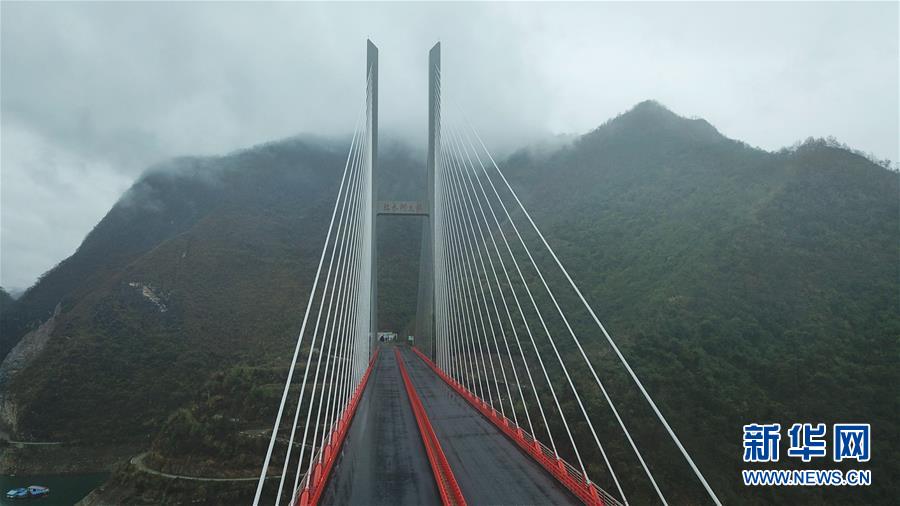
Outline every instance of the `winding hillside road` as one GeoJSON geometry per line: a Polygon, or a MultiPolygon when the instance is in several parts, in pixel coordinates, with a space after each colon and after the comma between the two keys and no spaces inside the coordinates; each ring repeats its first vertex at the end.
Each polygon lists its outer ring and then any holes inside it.
{"type": "MultiPolygon", "coordinates": [[[[139,470],[146,473],[171,479],[178,479],[194,481],[213,482],[238,482],[255,481],[260,478],[257,476],[234,478],[223,478],[203,477],[171,474],[158,471],[146,466],[143,459],[147,456],[147,452],[134,456],[129,462],[139,470]]],[[[270,475],[266,479],[279,478],[281,475],[270,475]]]]}

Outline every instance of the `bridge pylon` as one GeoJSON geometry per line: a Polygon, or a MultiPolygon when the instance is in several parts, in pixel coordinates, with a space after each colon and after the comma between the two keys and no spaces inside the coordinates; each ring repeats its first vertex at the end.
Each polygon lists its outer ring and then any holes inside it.
{"type": "Polygon", "coordinates": [[[426,165],[426,179],[425,206],[427,214],[423,225],[422,234],[416,325],[416,337],[428,342],[431,357],[435,360],[435,319],[434,315],[436,282],[434,264],[435,227],[436,223],[434,216],[436,183],[435,172],[440,151],[440,79],[441,49],[439,41],[429,51],[428,72],[429,79],[428,96],[428,143],[426,165]]]}
{"type": "Polygon", "coordinates": [[[378,329],[377,250],[378,239],[377,232],[377,216],[396,215],[423,216],[415,326],[414,330],[416,339],[422,343],[427,343],[427,349],[434,359],[435,347],[435,281],[434,254],[435,221],[433,215],[435,207],[435,172],[440,152],[440,42],[436,43],[429,52],[428,125],[428,146],[426,162],[426,186],[422,201],[379,201],[377,188],[378,172],[377,168],[378,72],[378,48],[368,40],[367,63],[367,77],[370,81],[367,91],[367,124],[371,149],[373,219],[371,226],[373,250],[371,254],[371,343],[376,342],[378,329]]]}
{"type": "Polygon", "coordinates": [[[377,175],[378,119],[378,49],[371,40],[367,40],[367,56],[366,75],[367,83],[366,110],[367,131],[370,137],[368,141],[368,154],[370,162],[371,192],[370,198],[372,207],[371,224],[370,281],[370,295],[369,356],[372,357],[374,343],[377,338],[378,317],[377,280],[378,270],[377,253],[378,237],[377,233],[378,197],[377,175]]]}

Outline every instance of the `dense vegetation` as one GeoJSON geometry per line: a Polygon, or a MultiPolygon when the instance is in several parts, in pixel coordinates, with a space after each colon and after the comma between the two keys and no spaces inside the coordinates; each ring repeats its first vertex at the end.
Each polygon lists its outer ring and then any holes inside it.
{"type": "MultiPolygon", "coordinates": [[[[142,437],[165,421],[173,410],[189,401],[210,374],[236,364],[283,364],[296,334],[322,242],[339,175],[347,155],[342,148],[318,141],[291,140],[216,159],[189,160],[154,169],[135,185],[88,236],[79,250],[25,293],[5,322],[26,321],[26,316],[54,308],[40,301],[62,300],[64,318],[41,360],[21,374],[9,390],[27,406],[20,418],[25,437],[89,440],[142,437]],[[142,286],[148,286],[165,306],[165,311],[142,295],[142,286]],[[69,290],[60,287],[69,279],[81,279],[69,290]]],[[[417,223],[409,222],[386,235],[386,257],[403,247],[403,235],[411,236],[417,223]]],[[[415,278],[397,276],[383,282],[392,291],[415,285],[415,278]]],[[[384,158],[405,172],[412,163],[403,151],[393,158],[388,148],[384,158]]],[[[385,304],[385,315],[397,314],[391,302],[385,304]]],[[[395,260],[386,271],[403,268],[403,262],[395,260]]]]}
{"type": "MultiPolygon", "coordinates": [[[[705,121],[683,119],[654,103],[644,103],[566,146],[549,152],[522,151],[504,161],[504,171],[716,489],[728,503],[765,503],[777,500],[813,504],[829,499],[890,504],[900,481],[898,439],[900,332],[898,241],[900,234],[898,175],[831,143],[813,141],[773,154],[724,138],[705,121]],[[862,421],[873,423],[875,485],[867,490],[746,490],[739,482],[741,425],[757,421],[809,422],[862,421]]],[[[154,438],[150,448],[158,465],[193,466],[204,459],[224,462],[233,473],[250,466],[257,443],[236,433],[263,427],[293,344],[345,156],[340,145],[307,139],[275,143],[221,158],[180,160],[148,172],[92,231],[75,255],[50,272],[0,316],[4,339],[20,337],[62,302],[62,320],[41,360],[22,372],[9,388],[20,407],[20,423],[25,436],[89,440],[154,438]],[[130,283],[149,287],[167,309],[163,311],[130,283]]],[[[703,501],[702,492],[586,316],[574,314],[573,322],[604,374],[644,453],[651,456],[667,494],[684,504],[703,501]]],[[[416,220],[386,222],[380,250],[381,327],[402,331],[409,327],[414,312],[419,230],[416,220]]],[[[598,395],[587,400],[603,426],[603,438],[637,502],[651,501],[652,493],[598,395]]],[[[380,198],[413,199],[422,184],[419,156],[398,145],[382,146],[380,164],[393,192],[380,198]]],[[[586,427],[577,426],[577,438],[589,440],[586,427]]],[[[550,258],[538,252],[537,262],[550,267],[550,258]]],[[[609,482],[599,464],[591,473],[609,482]]],[[[560,343],[564,353],[574,353],[571,344],[560,343]]],[[[549,280],[564,293],[560,278],[549,280]]]]}
{"type": "MultiPolygon", "coordinates": [[[[2,287],[0,287],[0,315],[6,314],[10,313],[16,300],[2,287]]],[[[0,357],[5,356],[14,345],[16,340],[19,336],[14,339],[11,334],[7,335],[2,331],[2,327],[0,327],[0,357]]]]}
{"type": "MultiPolygon", "coordinates": [[[[518,153],[505,166],[527,205],[648,387],[722,495],[732,503],[773,500],[814,503],[828,499],[890,504],[900,472],[898,370],[900,355],[900,288],[898,277],[900,233],[899,176],[851,152],[814,139],[780,153],[768,153],[725,138],[703,120],[685,120],[649,101],[553,154],[518,153]],[[749,490],[740,485],[741,425],[757,421],[800,422],[871,421],[878,455],[870,465],[881,483],[868,490],[749,490]]],[[[642,404],[596,328],[583,314],[575,329],[588,340],[631,416],[640,441],[670,483],[696,484],[681,459],[642,404]]],[[[631,476],[642,477],[639,467],[614,429],[607,432],[614,453],[633,465],[631,476]]],[[[702,501],[702,490],[693,490],[683,501],[702,501]]],[[[599,397],[596,413],[607,413],[599,397]]],[[[582,427],[583,440],[591,435],[582,427]]]]}
{"type": "Polygon", "coordinates": [[[13,297],[2,287],[0,287],[0,308],[5,307],[9,307],[14,301],[13,297]]]}
{"type": "Polygon", "coordinates": [[[281,395],[286,371],[279,369],[256,369],[245,367],[236,367],[214,375],[203,387],[192,404],[177,410],[166,420],[160,431],[165,437],[155,439],[151,446],[152,467],[165,472],[207,476],[251,476],[258,473],[259,455],[265,452],[268,434],[259,429],[269,425],[274,418],[281,395]]]}

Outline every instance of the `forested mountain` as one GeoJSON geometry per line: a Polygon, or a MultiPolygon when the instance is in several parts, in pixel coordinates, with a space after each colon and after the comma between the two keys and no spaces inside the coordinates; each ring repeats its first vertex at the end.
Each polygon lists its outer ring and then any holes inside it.
{"type": "MultiPolygon", "coordinates": [[[[346,160],[346,145],[317,140],[292,139],[217,158],[181,159],[149,170],[120,200],[86,238],[75,254],[47,273],[17,301],[12,311],[3,314],[4,335],[20,336],[51,316],[58,303],[62,307],[53,336],[41,356],[5,386],[7,403],[14,398],[19,418],[5,421],[24,435],[42,438],[90,438],[142,435],[186,400],[211,373],[237,363],[265,364],[274,358],[281,366],[299,325],[306,294],[321,249],[339,177],[346,160]],[[116,409],[116,418],[107,417],[109,409],[116,409]]],[[[383,159],[405,178],[393,186],[396,193],[414,186],[416,176],[408,177],[414,163],[405,149],[385,147],[383,159]]],[[[411,287],[403,291],[414,293],[415,278],[397,280],[411,287]]],[[[391,258],[397,240],[384,253],[391,258]]],[[[397,265],[386,265],[386,275],[397,265]]]]}
{"type": "Polygon", "coordinates": [[[2,287],[0,287],[0,311],[3,308],[10,308],[15,301],[13,297],[2,287]]]}
{"type": "MultiPolygon", "coordinates": [[[[718,471],[715,487],[725,491],[731,503],[747,503],[749,495],[763,502],[776,497],[793,502],[817,503],[824,498],[887,504],[898,475],[898,359],[900,355],[900,292],[898,254],[900,243],[899,175],[829,142],[814,139],[774,154],[725,138],[705,121],[683,119],[654,102],[645,102],[560,150],[548,154],[520,153],[507,160],[505,168],[532,214],[618,340],[680,434],[690,440],[702,468],[718,471]],[[783,423],[871,421],[881,457],[872,461],[873,474],[883,476],[883,486],[867,490],[746,490],[739,482],[741,464],[741,425],[769,420],[783,423]]],[[[583,322],[580,333],[595,336],[596,350],[619,389],[629,384],[594,328],[583,322]]],[[[636,415],[652,421],[652,415],[635,400],[636,415]]],[[[659,452],[673,449],[661,438],[659,452]]],[[[643,440],[656,441],[650,431],[643,440]]]]}
{"type": "MultiPolygon", "coordinates": [[[[705,121],[681,118],[655,102],[645,102],[561,148],[518,151],[500,164],[520,196],[711,480],[729,503],[766,503],[777,498],[812,504],[827,496],[889,505],[892,489],[878,485],[866,491],[745,490],[739,482],[741,425],[754,422],[872,422],[876,484],[900,480],[898,472],[900,320],[898,261],[900,215],[898,175],[844,148],[815,140],[773,154],[724,137],[705,121]]],[[[48,273],[0,316],[4,352],[57,311],[46,346],[2,385],[4,422],[24,437],[90,441],[142,438],[157,433],[154,448],[170,452],[184,425],[197,426],[209,404],[209,391],[239,393],[227,410],[261,413],[252,407],[266,405],[291,353],[346,154],[346,143],[291,138],[222,157],[181,159],[150,169],[91,232],[76,253],[48,273]]],[[[381,327],[401,330],[410,324],[415,307],[419,223],[412,219],[388,224],[380,248],[381,327]]],[[[416,199],[424,182],[422,155],[400,144],[382,145],[379,154],[389,198],[416,199]]],[[[639,438],[660,455],[680,459],[650,428],[653,421],[634,394],[623,394],[639,438]]],[[[613,385],[626,391],[628,383],[588,321],[575,324],[613,385]]],[[[659,472],[672,482],[694,487],[690,476],[659,461],[659,472]]],[[[612,442],[611,453],[624,455],[627,449],[612,442]]],[[[688,489],[674,497],[703,497],[688,489]]]]}
{"type": "MultiPolygon", "coordinates": [[[[0,315],[5,314],[9,314],[13,307],[15,300],[3,287],[0,287],[0,315]]],[[[14,344],[13,340],[15,332],[11,332],[7,335],[0,328],[0,356],[4,356],[14,344]]]]}
{"type": "MultiPolygon", "coordinates": [[[[16,331],[4,332],[3,327],[0,327],[0,356],[5,356],[15,343],[15,342],[20,336],[19,332],[16,331]]],[[[2,315],[11,313],[15,300],[3,287],[0,287],[0,318],[2,320],[2,315]]],[[[4,322],[0,319],[0,325],[4,322]]]]}

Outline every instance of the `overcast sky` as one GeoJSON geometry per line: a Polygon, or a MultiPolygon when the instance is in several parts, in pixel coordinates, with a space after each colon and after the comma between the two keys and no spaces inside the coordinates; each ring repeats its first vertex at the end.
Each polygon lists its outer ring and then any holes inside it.
{"type": "Polygon", "coordinates": [[[365,37],[371,37],[380,48],[380,114],[382,135],[402,136],[417,146],[425,143],[426,52],[436,40],[443,42],[443,90],[464,109],[491,145],[508,148],[548,134],[585,132],[644,99],[654,98],[681,115],[704,117],[726,135],[772,151],[810,136],[833,136],[858,149],[898,160],[898,4],[820,3],[781,4],[535,4],[314,4],[208,3],[156,4],[62,3],[19,4],[1,2],[2,152],[0,181],[0,286],[22,289],[77,248],[82,239],[147,165],[176,155],[216,154],[301,133],[345,135],[351,132],[364,83],[365,37]]]}

